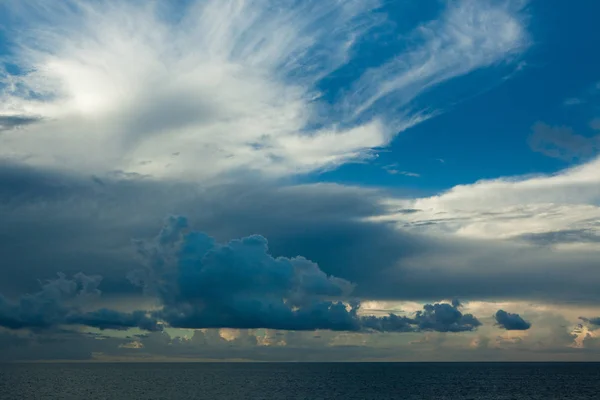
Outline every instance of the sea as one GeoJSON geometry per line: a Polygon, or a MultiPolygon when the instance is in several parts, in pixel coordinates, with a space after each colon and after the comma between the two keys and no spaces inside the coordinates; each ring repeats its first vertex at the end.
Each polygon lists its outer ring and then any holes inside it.
{"type": "Polygon", "coordinates": [[[600,363],[158,363],[134,364],[80,363],[46,364],[0,364],[0,399],[87,399],[91,400],[158,399],[211,399],[405,399],[508,400],[537,399],[583,400],[600,398],[600,363]]]}

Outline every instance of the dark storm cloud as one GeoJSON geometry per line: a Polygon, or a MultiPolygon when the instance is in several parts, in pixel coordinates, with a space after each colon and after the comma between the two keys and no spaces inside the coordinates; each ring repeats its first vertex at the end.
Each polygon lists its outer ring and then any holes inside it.
{"type": "Polygon", "coordinates": [[[427,330],[442,332],[456,332],[471,331],[482,324],[472,314],[462,314],[457,304],[450,305],[450,304],[443,303],[441,304],[425,305],[423,311],[418,311],[415,318],[420,330],[429,331],[427,330]]]}
{"type": "Polygon", "coordinates": [[[459,304],[436,303],[424,305],[423,310],[417,311],[413,318],[391,314],[385,317],[361,317],[362,326],[376,331],[387,332],[424,332],[428,331],[447,332],[463,332],[475,330],[481,323],[476,317],[471,314],[463,314],[459,309],[459,304]]]}
{"type": "Polygon", "coordinates": [[[36,279],[49,279],[59,270],[71,275],[81,271],[89,275],[99,274],[104,278],[99,287],[104,296],[139,297],[141,291],[124,279],[127,272],[140,268],[130,239],[153,237],[166,214],[187,215],[199,229],[219,242],[258,234],[269,239],[269,252],[274,257],[293,258],[300,255],[316,263],[323,272],[356,284],[353,294],[358,298],[390,300],[415,300],[448,298],[481,299],[517,299],[597,301],[600,282],[596,254],[584,251],[574,254],[548,253],[539,248],[522,248],[506,243],[482,243],[465,239],[440,239],[405,233],[392,224],[368,222],[364,219],[387,213],[380,201],[386,194],[382,192],[327,184],[277,187],[266,184],[199,186],[181,183],[162,183],[147,179],[119,179],[109,176],[82,178],[0,164],[0,250],[2,265],[0,273],[0,293],[13,297],[38,290],[36,279]],[[563,272],[566,262],[570,267],[568,275],[563,272]],[[584,283],[578,276],[587,276],[584,283]]]}
{"type": "Polygon", "coordinates": [[[175,213],[187,215],[206,232],[221,242],[258,233],[270,239],[270,249],[273,255],[291,257],[302,255],[319,263],[331,274],[356,281],[378,269],[390,266],[403,255],[412,254],[425,248],[421,240],[399,232],[390,225],[363,222],[359,219],[385,212],[378,202],[378,192],[328,185],[315,185],[281,188],[258,184],[253,186],[231,185],[203,188],[185,184],[161,184],[154,182],[134,180],[124,181],[105,177],[85,180],[67,176],[4,165],[0,167],[0,218],[6,222],[0,229],[0,251],[5,257],[5,271],[12,276],[11,282],[0,280],[0,292],[16,294],[36,289],[33,277],[47,278],[55,274],[57,268],[49,266],[47,260],[52,259],[65,273],[72,274],[81,271],[104,275],[101,289],[107,294],[116,291],[132,292],[122,277],[124,272],[136,268],[129,241],[133,237],[149,237],[155,233],[165,215],[175,213]],[[370,265],[371,271],[365,271],[364,265],[370,265]],[[364,250],[368,247],[374,250],[371,254],[364,250]],[[35,248],[35,252],[25,250],[35,248]]]}
{"type": "Polygon", "coordinates": [[[290,258],[274,258],[269,254],[266,239],[257,235],[231,241],[224,245],[217,244],[214,239],[200,232],[183,233],[188,224],[182,217],[171,217],[153,243],[139,243],[139,252],[145,257],[148,267],[146,271],[133,274],[132,280],[160,297],[164,304],[164,309],[157,314],[172,327],[187,328],[265,328],[295,330],[331,329],[338,330],[353,330],[353,312],[347,310],[342,302],[325,300],[329,298],[342,298],[352,290],[350,282],[327,275],[314,263],[302,257],[290,258]]]}
{"type": "Polygon", "coordinates": [[[16,301],[11,301],[0,295],[0,326],[12,329],[30,328],[35,329],[43,329],[51,327],[63,322],[69,311],[66,301],[79,297],[97,294],[97,287],[101,278],[96,276],[90,277],[83,274],[77,274],[72,280],[60,273],[58,278],[44,283],[40,291],[31,295],[27,294],[22,296],[16,301]]]}
{"type": "Polygon", "coordinates": [[[77,313],[69,315],[65,318],[64,323],[80,325],[97,328],[101,330],[111,329],[114,330],[126,330],[130,328],[138,328],[149,331],[161,331],[163,326],[159,324],[156,319],[149,317],[146,312],[140,311],[135,311],[131,313],[125,313],[103,308],[98,310],[82,313],[77,313]]]}
{"type": "Polygon", "coordinates": [[[29,329],[35,331],[39,331],[56,327],[62,325],[84,325],[101,329],[112,329],[123,330],[134,327],[152,331],[160,330],[161,326],[153,319],[147,316],[145,312],[122,313],[117,311],[104,309],[88,312],[82,312],[77,305],[87,298],[101,295],[98,289],[101,280],[100,276],[88,276],[79,272],[71,279],[60,273],[57,279],[47,281],[37,293],[20,296],[16,301],[11,301],[0,294],[0,327],[11,329],[29,329]]]}
{"type": "Polygon", "coordinates": [[[284,330],[382,331],[405,332],[425,331],[458,332],[474,330],[481,323],[470,314],[463,315],[459,310],[460,303],[427,305],[412,318],[391,315],[384,317],[358,316],[359,302],[349,300],[353,285],[348,281],[324,273],[317,264],[302,257],[287,258],[270,256],[266,238],[256,235],[219,245],[212,237],[203,233],[189,230],[187,219],[180,217],[171,217],[153,241],[137,241],[138,251],[145,261],[146,269],[130,274],[132,282],[143,287],[146,292],[159,296],[165,308],[154,314],[174,328],[230,328],[245,329],[264,328],[284,330]]]}
{"type": "Polygon", "coordinates": [[[531,328],[531,323],[523,319],[519,314],[509,313],[503,310],[498,310],[495,315],[495,318],[499,326],[507,330],[527,330],[531,328]]]}
{"type": "Polygon", "coordinates": [[[186,232],[187,220],[181,217],[171,217],[155,239],[149,242],[138,241],[139,254],[145,259],[146,269],[131,275],[132,282],[143,286],[146,291],[158,295],[165,307],[157,314],[172,327],[187,328],[266,328],[288,330],[313,330],[320,329],[343,330],[357,330],[356,309],[347,309],[339,299],[344,299],[352,291],[352,284],[346,280],[327,275],[314,263],[302,257],[289,258],[281,257],[275,258],[268,253],[267,241],[264,237],[255,235],[220,245],[212,237],[200,232],[186,232]]]}
{"type": "Polygon", "coordinates": [[[574,133],[572,128],[563,126],[555,127],[539,122],[533,126],[533,132],[529,139],[529,144],[532,150],[543,154],[549,157],[558,158],[567,161],[590,158],[597,154],[600,150],[600,135],[589,137],[584,136],[574,133]]]}

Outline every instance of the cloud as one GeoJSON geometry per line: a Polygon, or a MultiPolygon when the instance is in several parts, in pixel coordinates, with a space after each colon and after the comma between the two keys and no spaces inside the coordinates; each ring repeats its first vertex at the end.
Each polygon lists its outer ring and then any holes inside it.
{"type": "Polygon", "coordinates": [[[63,323],[70,324],[81,325],[96,328],[103,330],[109,329],[114,330],[126,330],[130,328],[138,328],[149,331],[160,331],[163,329],[156,319],[149,317],[145,311],[135,311],[131,313],[125,313],[107,309],[101,309],[94,311],[68,315],[63,323]]]}
{"type": "Polygon", "coordinates": [[[592,318],[580,317],[581,320],[595,326],[600,326],[600,317],[594,318],[592,318]]]}
{"type": "Polygon", "coordinates": [[[565,100],[563,104],[566,106],[574,106],[579,105],[585,103],[585,100],[578,98],[569,98],[565,100]]]}
{"type": "Polygon", "coordinates": [[[570,244],[577,244],[596,243],[600,242],[600,233],[596,230],[580,229],[578,230],[567,230],[530,234],[526,234],[519,237],[521,239],[530,242],[534,244],[545,245],[570,244]]]}
{"type": "MultiPolygon", "coordinates": [[[[599,255],[592,242],[576,243],[559,235],[553,243],[521,237],[519,233],[548,226],[547,231],[567,226],[574,220],[584,221],[594,207],[581,207],[581,213],[573,212],[573,208],[553,206],[546,216],[561,211],[554,219],[524,215],[518,219],[505,221],[499,210],[503,201],[530,203],[529,196],[558,197],[562,183],[545,183],[546,189],[530,190],[507,178],[506,190],[489,185],[482,195],[487,202],[470,199],[472,188],[464,187],[463,198],[455,203],[443,194],[436,207],[447,208],[448,213],[435,216],[433,210],[414,206],[414,200],[396,198],[386,191],[330,184],[276,186],[270,183],[234,184],[205,187],[191,184],[111,177],[103,179],[103,186],[87,178],[6,166],[0,169],[0,219],[11,229],[3,231],[0,242],[4,273],[12,279],[0,279],[0,292],[12,298],[39,290],[33,277],[47,279],[55,275],[57,266],[69,276],[81,271],[88,275],[102,275],[102,299],[121,298],[144,309],[148,306],[139,297],[141,292],[125,279],[126,272],[139,268],[130,239],[153,237],[162,223],[162,217],[174,212],[185,215],[219,244],[258,233],[269,239],[269,253],[274,257],[292,258],[301,255],[317,264],[323,272],[356,284],[353,295],[363,300],[403,300],[430,301],[437,299],[526,299],[534,301],[597,301],[600,276],[597,272],[599,255]],[[408,225],[406,221],[415,218],[430,218],[432,214],[440,220],[427,226],[408,225]],[[399,205],[403,211],[393,215],[392,223],[372,220],[399,205]],[[479,229],[461,231],[455,228],[471,225],[479,229]],[[460,211],[462,219],[452,215],[460,211]],[[465,212],[471,206],[473,213],[465,212]]],[[[576,177],[583,182],[564,201],[572,202],[581,195],[593,199],[596,188],[594,171],[590,170],[590,184],[586,184],[584,177],[576,177]]],[[[113,304],[103,303],[99,307],[112,308],[113,304]]]]}
{"type": "Polygon", "coordinates": [[[415,318],[421,330],[432,330],[440,332],[454,332],[471,331],[482,324],[472,314],[462,314],[459,310],[459,304],[445,304],[424,305],[424,311],[418,311],[415,318]]]}
{"type": "Polygon", "coordinates": [[[266,238],[258,235],[251,236],[222,245],[215,243],[214,239],[200,232],[183,233],[188,221],[181,217],[171,217],[152,243],[138,242],[138,251],[146,261],[147,269],[130,275],[132,281],[160,297],[165,307],[157,314],[174,328],[262,328],[300,330],[328,329],[343,330],[352,330],[353,314],[342,302],[327,299],[338,299],[348,295],[352,288],[351,283],[345,280],[325,275],[316,264],[302,257],[289,258],[269,256],[266,238]]]}
{"type": "Polygon", "coordinates": [[[509,313],[503,310],[498,310],[495,315],[496,320],[498,325],[507,330],[515,330],[520,331],[527,330],[531,328],[531,323],[525,320],[517,314],[509,313]]]}
{"type": "MultiPolygon", "coordinates": [[[[588,332],[583,327],[577,328],[577,313],[582,310],[578,307],[505,303],[501,307],[515,307],[526,309],[533,323],[529,330],[504,332],[500,336],[489,318],[485,318],[475,332],[465,332],[450,335],[433,331],[420,332],[416,331],[377,333],[367,330],[361,332],[252,330],[238,329],[177,330],[113,336],[109,333],[87,333],[64,330],[40,331],[34,334],[24,331],[4,331],[0,327],[0,361],[29,360],[58,360],[135,361],[207,361],[227,360],[282,361],[368,360],[373,361],[482,361],[486,360],[501,361],[580,361],[597,359],[599,353],[594,339],[582,337],[588,332]],[[586,347],[574,347],[576,335],[585,340],[586,347]]],[[[465,312],[485,313],[499,308],[497,303],[470,302],[460,306],[465,312]]],[[[407,309],[419,309],[416,304],[412,307],[405,303],[407,309]]],[[[594,309],[584,311],[595,313],[594,309]]]]}
{"type": "Polygon", "coordinates": [[[34,117],[26,116],[13,115],[7,116],[0,115],[0,132],[14,129],[26,126],[27,125],[32,124],[38,121],[38,119],[34,117]]]}
{"type": "Polygon", "coordinates": [[[439,304],[427,305],[413,316],[399,316],[392,313],[383,318],[359,314],[360,302],[350,297],[355,285],[346,280],[324,273],[317,264],[303,257],[274,257],[269,254],[266,239],[258,234],[221,245],[205,233],[190,230],[186,219],[172,216],[153,241],[136,241],[136,247],[147,268],[133,271],[128,276],[133,283],[142,286],[153,301],[159,300],[160,308],[156,311],[143,311],[123,312],[105,307],[85,312],[101,300],[99,287],[103,278],[79,273],[72,280],[63,275],[44,284],[41,291],[32,295],[22,295],[15,302],[2,297],[0,312],[0,326],[11,329],[30,329],[35,331],[71,325],[80,325],[99,329],[124,330],[131,328],[153,331],[162,330],[162,323],[175,328],[213,328],[307,330],[411,332],[426,331],[458,332],[475,329],[480,323],[471,315],[463,315],[456,305],[439,304]]]}
{"type": "Polygon", "coordinates": [[[130,243],[131,237],[152,237],[162,223],[162,217],[173,212],[188,216],[210,236],[221,242],[258,233],[269,238],[269,247],[272,255],[292,258],[300,254],[316,262],[329,274],[353,281],[362,281],[377,271],[394,264],[400,257],[424,250],[426,246],[420,239],[405,234],[388,225],[363,222],[362,218],[386,211],[377,203],[382,193],[378,190],[329,184],[278,186],[268,183],[241,184],[206,187],[187,184],[105,178],[100,185],[95,180],[14,167],[0,167],[0,218],[11,228],[1,234],[0,250],[4,256],[3,270],[12,276],[11,281],[0,279],[0,292],[12,296],[39,290],[32,277],[51,278],[58,268],[48,265],[48,258],[69,276],[78,272],[103,275],[100,288],[106,296],[135,295],[139,293],[124,278],[126,272],[138,267],[130,243]]]}
{"type": "Polygon", "coordinates": [[[159,297],[164,308],[154,314],[173,328],[201,329],[210,328],[305,330],[361,331],[365,330],[404,332],[427,331],[454,332],[471,331],[481,324],[473,315],[464,315],[458,310],[459,304],[441,304],[427,305],[412,318],[391,314],[385,317],[359,316],[360,303],[350,297],[354,286],[349,281],[325,274],[318,265],[302,257],[287,258],[270,256],[265,238],[256,234],[223,245],[216,243],[214,239],[201,232],[187,231],[188,223],[184,217],[170,217],[163,228],[153,241],[137,241],[138,250],[147,268],[132,272],[129,277],[134,284],[144,287],[145,292],[159,297]]]}
{"type": "Polygon", "coordinates": [[[410,199],[390,199],[383,202],[390,208],[390,213],[377,219],[381,221],[396,221],[399,227],[406,230],[431,234],[451,234],[463,237],[494,240],[501,239],[519,240],[542,235],[555,235],[555,239],[570,237],[559,232],[584,232],[587,237],[598,235],[600,227],[597,222],[600,217],[600,208],[597,204],[600,200],[600,157],[578,166],[566,169],[551,175],[536,175],[509,177],[479,181],[472,184],[460,185],[438,195],[426,198],[410,199]],[[409,214],[395,212],[403,209],[420,210],[409,214]]]}
{"type": "Polygon", "coordinates": [[[533,126],[533,133],[529,138],[529,144],[532,150],[543,154],[550,157],[557,158],[567,161],[583,159],[588,159],[596,155],[600,152],[600,135],[589,137],[582,136],[574,133],[573,129],[569,127],[555,127],[539,122],[533,126]]]}
{"type": "Polygon", "coordinates": [[[64,301],[97,293],[97,287],[101,278],[96,276],[90,277],[83,274],[78,274],[71,280],[60,273],[58,278],[44,283],[40,291],[32,295],[24,295],[16,302],[12,302],[4,297],[0,297],[0,326],[13,329],[30,328],[48,328],[61,322],[69,311],[64,301]]]}
{"type": "Polygon", "coordinates": [[[402,175],[410,177],[420,177],[421,175],[417,173],[399,170],[397,164],[392,164],[390,165],[384,166],[383,169],[387,171],[389,174],[396,175],[402,175]]]}
{"type": "Polygon", "coordinates": [[[362,318],[362,325],[367,328],[382,332],[425,332],[429,331],[444,332],[463,332],[475,330],[481,323],[477,318],[470,314],[463,314],[459,309],[459,304],[436,303],[424,305],[423,309],[416,312],[413,318],[398,316],[394,314],[382,317],[368,316],[362,318]]]}
{"type": "Polygon", "coordinates": [[[159,178],[193,179],[230,178],[234,174],[258,172],[271,177],[316,171],[371,157],[373,149],[387,145],[397,133],[444,110],[445,104],[430,104],[426,110],[413,102],[436,86],[480,68],[496,66],[519,55],[529,45],[521,1],[465,1],[449,2],[433,21],[423,21],[412,31],[396,32],[388,39],[398,50],[382,61],[373,60],[357,70],[350,67],[371,59],[360,52],[387,23],[386,6],[376,0],[326,1],[272,1],[250,2],[212,0],[177,3],[155,2],[142,5],[136,2],[70,0],[58,6],[51,1],[39,0],[23,4],[10,1],[2,6],[14,22],[7,27],[12,42],[9,61],[20,70],[16,75],[4,69],[0,75],[0,113],[6,118],[41,118],[40,122],[23,127],[27,134],[7,130],[0,138],[0,157],[38,166],[101,175],[114,170],[159,178]],[[347,83],[335,73],[343,68],[349,70],[347,83]]]}
{"type": "Polygon", "coordinates": [[[90,312],[82,312],[79,306],[90,296],[95,297],[101,294],[97,288],[101,280],[100,276],[90,276],[80,273],[69,279],[63,274],[59,274],[58,278],[44,283],[40,291],[32,295],[24,295],[14,302],[0,295],[0,327],[11,329],[30,329],[35,331],[57,327],[63,325],[83,325],[103,329],[110,329],[123,330],[135,327],[153,331],[162,329],[156,321],[146,316],[145,312],[123,313],[112,310],[102,309],[90,312]]]}

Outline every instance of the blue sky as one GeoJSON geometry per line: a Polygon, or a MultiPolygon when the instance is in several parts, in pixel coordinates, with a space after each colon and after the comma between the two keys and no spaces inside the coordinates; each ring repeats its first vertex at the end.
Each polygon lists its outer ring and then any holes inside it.
{"type": "Polygon", "coordinates": [[[303,0],[189,0],[178,2],[9,0],[0,4],[0,220],[0,361],[31,360],[358,360],[466,361],[489,360],[600,360],[600,251],[600,36],[596,22],[600,5],[593,1],[459,0],[455,1],[303,0]]]}
{"type": "MultiPolygon", "coordinates": [[[[531,152],[527,139],[535,122],[542,121],[555,125],[573,126],[583,136],[593,136],[594,132],[586,123],[598,114],[597,100],[600,92],[596,87],[600,62],[596,50],[600,40],[597,34],[595,14],[600,6],[591,1],[568,4],[556,1],[531,2],[527,8],[532,16],[529,25],[534,45],[520,57],[522,63],[490,71],[479,71],[461,80],[456,86],[464,95],[458,97],[451,111],[411,128],[399,135],[374,163],[347,166],[314,178],[360,184],[410,187],[416,190],[437,191],[482,179],[490,179],[500,176],[557,172],[566,166],[566,162],[531,152]],[[390,175],[378,167],[398,163],[397,169],[420,174],[419,178],[401,175],[390,175]],[[580,99],[583,103],[574,105],[564,104],[568,99],[580,99]]],[[[434,91],[433,97],[458,89],[451,85],[449,89],[441,88],[434,91]]],[[[425,96],[424,103],[431,97],[425,96]]]]}

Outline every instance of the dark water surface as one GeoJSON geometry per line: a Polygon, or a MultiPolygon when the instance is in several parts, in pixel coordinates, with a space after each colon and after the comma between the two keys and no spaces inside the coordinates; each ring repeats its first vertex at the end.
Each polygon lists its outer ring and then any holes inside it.
{"type": "Polygon", "coordinates": [[[560,399],[600,399],[600,364],[592,363],[571,364],[567,363],[390,363],[206,364],[182,364],[28,364],[0,365],[0,399],[109,399],[113,400],[130,399],[391,399],[560,399]]]}

